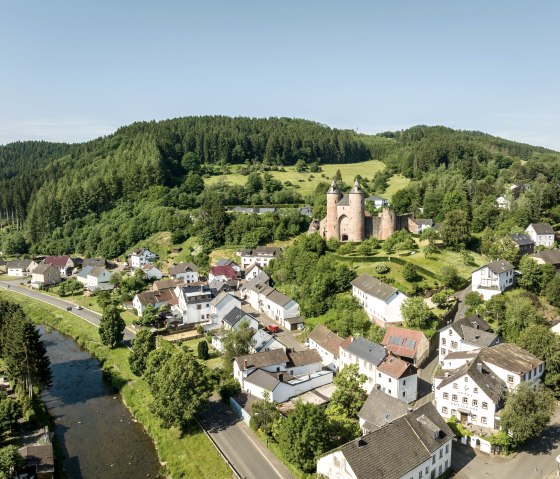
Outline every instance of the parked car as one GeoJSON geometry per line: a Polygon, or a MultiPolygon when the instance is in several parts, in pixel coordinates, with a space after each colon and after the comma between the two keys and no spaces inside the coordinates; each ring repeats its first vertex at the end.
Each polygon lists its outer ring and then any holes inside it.
{"type": "Polygon", "coordinates": [[[66,307],[66,311],[72,311],[72,307],[71,306],[67,306],[69,307],[66,307]]]}
{"type": "Polygon", "coordinates": [[[78,305],[74,308],[77,310],[81,310],[84,308],[80,305],[78,305]]]}
{"type": "Polygon", "coordinates": [[[277,325],[269,325],[268,327],[268,331],[272,333],[276,333],[280,332],[280,327],[277,325]]]}

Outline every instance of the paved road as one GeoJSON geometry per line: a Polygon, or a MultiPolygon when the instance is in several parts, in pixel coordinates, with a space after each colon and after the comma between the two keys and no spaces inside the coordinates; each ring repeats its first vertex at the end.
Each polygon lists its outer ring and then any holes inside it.
{"type": "Polygon", "coordinates": [[[458,309],[454,319],[456,321],[464,317],[466,308],[465,301],[465,297],[468,293],[472,291],[472,284],[469,284],[466,288],[454,294],[458,301],[458,309]]]}
{"type": "Polygon", "coordinates": [[[434,373],[438,365],[438,351],[436,348],[432,353],[428,359],[428,363],[418,370],[418,395],[419,399],[414,403],[413,407],[417,408],[428,402],[430,402],[434,399],[434,395],[432,391],[432,384],[434,373]]]}
{"type": "Polygon", "coordinates": [[[556,478],[558,467],[556,458],[560,453],[560,406],[557,406],[556,411],[549,426],[541,437],[529,441],[520,452],[511,456],[491,456],[483,453],[475,454],[473,449],[454,442],[453,449],[452,465],[457,472],[455,479],[547,479],[556,478]]]}
{"type": "MultiPolygon", "coordinates": [[[[99,327],[101,316],[102,315],[89,309],[75,310],[75,303],[54,297],[43,293],[20,285],[19,279],[14,281],[0,281],[0,288],[6,289],[29,297],[43,302],[61,309],[67,312],[67,308],[72,308],[69,312],[97,327],[99,327]]],[[[130,341],[135,338],[135,333],[131,330],[127,328],[124,332],[124,344],[129,345],[130,341]]]]}
{"type": "Polygon", "coordinates": [[[209,434],[243,479],[295,479],[292,474],[270,450],[266,448],[256,435],[229,407],[214,398],[209,404],[207,411],[199,419],[203,427],[209,434]]]}

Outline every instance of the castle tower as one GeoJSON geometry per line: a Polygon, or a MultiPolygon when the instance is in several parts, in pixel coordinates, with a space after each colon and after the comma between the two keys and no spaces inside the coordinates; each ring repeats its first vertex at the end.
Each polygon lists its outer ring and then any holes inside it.
{"type": "Polygon", "coordinates": [[[350,232],[348,240],[354,242],[360,242],[365,239],[364,226],[364,194],[357,179],[356,179],[353,187],[348,194],[349,202],[350,232]]]}
{"type": "Polygon", "coordinates": [[[338,212],[337,205],[342,196],[342,194],[337,185],[334,178],[327,193],[327,198],[326,239],[334,238],[339,241],[338,212]]]}
{"type": "Polygon", "coordinates": [[[383,208],[381,215],[380,227],[379,232],[379,239],[384,240],[388,239],[396,230],[396,218],[395,213],[387,208],[383,208]]]}

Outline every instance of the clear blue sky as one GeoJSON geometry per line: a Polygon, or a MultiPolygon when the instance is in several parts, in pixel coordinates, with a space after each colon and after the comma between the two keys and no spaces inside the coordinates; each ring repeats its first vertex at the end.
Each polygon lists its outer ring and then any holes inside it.
{"type": "Polygon", "coordinates": [[[560,1],[552,0],[534,2],[510,0],[428,1],[276,0],[233,1],[59,0],[0,0],[0,144],[23,139],[79,141],[103,135],[134,121],[208,114],[243,116],[286,116],[310,119],[333,126],[371,133],[405,128],[417,124],[441,124],[458,129],[475,129],[513,139],[560,150],[560,1]]]}

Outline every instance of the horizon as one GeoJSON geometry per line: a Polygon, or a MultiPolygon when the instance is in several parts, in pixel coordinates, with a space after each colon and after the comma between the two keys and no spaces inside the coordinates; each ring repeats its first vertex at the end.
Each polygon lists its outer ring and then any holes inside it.
{"type": "Polygon", "coordinates": [[[380,2],[369,4],[353,1],[343,4],[330,0],[289,1],[278,4],[247,0],[235,5],[219,0],[199,4],[172,0],[156,5],[144,0],[100,1],[90,5],[61,0],[53,4],[35,1],[5,5],[0,38],[5,75],[0,78],[0,144],[31,140],[79,143],[111,134],[118,128],[136,122],[204,115],[301,118],[337,128],[368,134],[402,130],[420,124],[445,126],[456,130],[479,131],[505,139],[560,151],[560,113],[559,64],[550,60],[557,56],[557,21],[560,16],[560,2],[546,0],[537,7],[518,0],[474,1],[464,5],[436,0],[421,4],[408,0],[396,4],[380,2]]]}

